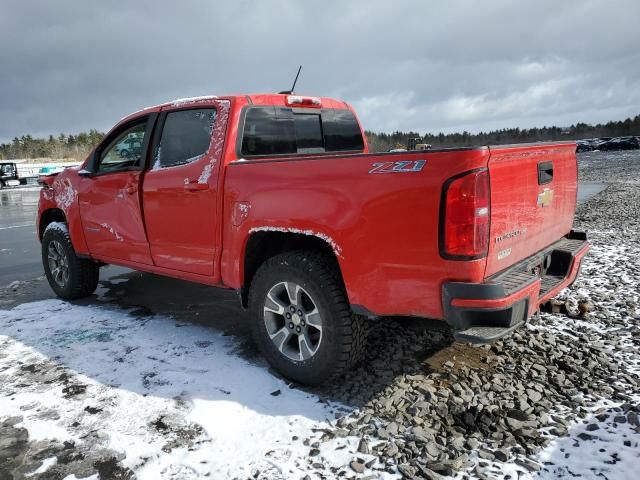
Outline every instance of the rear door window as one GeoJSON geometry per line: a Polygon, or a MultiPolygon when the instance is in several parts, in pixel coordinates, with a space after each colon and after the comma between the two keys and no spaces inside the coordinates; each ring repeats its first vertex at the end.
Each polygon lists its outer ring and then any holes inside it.
{"type": "Polygon", "coordinates": [[[211,107],[205,109],[193,109],[171,112],[166,115],[160,141],[157,146],[154,155],[153,169],[163,168],[187,164],[202,158],[209,148],[217,111],[211,107]]]}

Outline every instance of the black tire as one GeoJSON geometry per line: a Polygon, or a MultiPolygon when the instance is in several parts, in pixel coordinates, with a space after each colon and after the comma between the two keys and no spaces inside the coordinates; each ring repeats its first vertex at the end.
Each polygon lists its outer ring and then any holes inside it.
{"type": "Polygon", "coordinates": [[[47,226],[43,235],[42,244],[42,261],[47,279],[52,289],[58,297],[67,300],[82,298],[92,294],[97,287],[99,278],[99,265],[91,260],[81,259],[76,256],[67,228],[66,224],[59,222],[53,222],[47,226]],[[59,254],[69,274],[60,276],[59,272],[53,273],[50,261],[50,253],[52,248],[59,254]],[[62,282],[58,281],[62,277],[62,282]]]}
{"type": "MultiPolygon", "coordinates": [[[[275,370],[285,377],[304,385],[318,385],[337,378],[360,362],[364,355],[366,340],[365,319],[351,313],[337,266],[333,258],[319,253],[306,251],[296,251],[275,256],[269,259],[260,267],[252,281],[249,293],[249,305],[252,333],[258,348],[275,370]],[[279,349],[272,340],[267,325],[269,312],[265,312],[267,305],[267,295],[277,287],[286,282],[300,287],[307,300],[311,300],[321,320],[321,335],[312,357],[305,359],[292,359],[282,351],[283,341],[279,349]]],[[[279,330],[286,330],[288,320],[279,314],[273,314],[284,319],[285,326],[279,330]]],[[[293,345],[299,342],[293,337],[293,345]]],[[[311,320],[307,320],[311,329],[311,320]]],[[[284,288],[286,296],[288,288],[284,288]]]]}

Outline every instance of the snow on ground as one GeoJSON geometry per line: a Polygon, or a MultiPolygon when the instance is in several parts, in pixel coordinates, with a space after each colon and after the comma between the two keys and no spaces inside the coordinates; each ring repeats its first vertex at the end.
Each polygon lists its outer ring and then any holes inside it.
{"type": "MultiPolygon", "coordinates": [[[[583,420],[570,426],[568,436],[556,438],[535,456],[535,460],[547,467],[534,475],[522,472],[517,476],[518,465],[504,464],[501,471],[520,479],[533,478],[551,479],[566,478],[607,478],[611,480],[638,479],[640,474],[640,428],[630,423],[622,408],[623,403],[605,400],[595,403],[583,420]]],[[[628,308],[628,318],[640,316],[640,292],[636,283],[629,278],[627,270],[640,256],[640,246],[633,244],[610,245],[607,241],[608,232],[590,231],[592,248],[585,260],[575,290],[565,290],[556,298],[575,306],[579,298],[600,296],[597,300],[600,312],[614,311],[621,306],[620,299],[625,298],[628,308]]],[[[595,333],[616,332],[619,338],[617,345],[603,342],[596,346],[614,357],[618,357],[627,368],[624,374],[640,373],[640,355],[634,346],[632,334],[627,331],[623,322],[609,322],[609,314],[591,313],[587,320],[575,318],[568,320],[565,315],[541,314],[543,322],[535,325],[535,329],[551,330],[557,335],[573,338],[576,331],[591,331],[595,333]]],[[[640,387],[631,398],[631,403],[640,404],[640,387]]],[[[563,415],[562,406],[549,414],[563,415]]]]}
{"type": "MultiPolygon", "coordinates": [[[[148,315],[102,306],[80,306],[54,299],[20,305],[11,310],[0,310],[0,421],[17,416],[17,426],[27,429],[32,447],[54,439],[58,444],[73,445],[77,455],[94,455],[90,463],[113,456],[140,479],[191,478],[246,478],[250,476],[267,479],[317,477],[321,472],[329,479],[338,471],[346,478],[361,478],[348,466],[356,457],[368,465],[363,475],[374,474],[374,478],[398,478],[402,475],[383,471],[375,456],[358,453],[358,438],[337,434],[336,417],[351,413],[347,407],[323,402],[315,395],[292,388],[269,372],[263,363],[252,364],[237,355],[237,342],[212,328],[177,321],[168,316],[148,315]],[[330,441],[320,438],[331,432],[330,441]]],[[[474,466],[452,477],[529,479],[586,478],[635,479],[640,467],[639,429],[629,421],[621,402],[595,401],[580,421],[569,426],[568,436],[557,438],[531,459],[543,467],[538,473],[514,462],[484,462],[472,454],[474,466]]],[[[570,305],[582,296],[598,294],[599,311],[584,319],[568,319],[565,315],[541,314],[541,321],[526,328],[551,330],[558,335],[573,338],[576,331],[604,332],[624,328],[604,314],[623,298],[628,299],[630,315],[638,315],[638,289],[621,266],[640,256],[640,247],[633,245],[605,246],[606,231],[593,233],[594,246],[575,289],[565,291],[558,297],[570,305]]],[[[619,344],[600,346],[611,354],[625,359],[630,373],[640,371],[640,364],[630,339],[623,332],[619,344]]],[[[63,468],[54,454],[29,465],[27,472],[35,477],[52,469],[63,468]]],[[[81,465],[65,471],[67,478],[97,478],[92,469],[81,465]]],[[[562,405],[548,415],[565,416],[562,405]]],[[[640,403],[640,391],[631,402],[640,403]]]]}
{"type": "MultiPolygon", "coordinates": [[[[158,316],[138,317],[131,313],[101,307],[79,306],[56,300],[48,300],[18,306],[11,311],[0,311],[0,418],[23,416],[18,426],[28,429],[30,440],[56,439],[60,442],[72,441],[79,446],[96,431],[99,437],[91,441],[97,446],[126,454],[123,465],[135,471],[138,478],[195,478],[209,474],[214,478],[245,477],[257,469],[267,478],[294,478],[303,476],[302,466],[296,466],[295,461],[306,456],[310,449],[301,442],[313,434],[312,429],[330,427],[325,419],[334,419],[335,407],[321,402],[316,396],[291,388],[283,381],[270,374],[265,367],[251,364],[234,354],[234,342],[213,329],[176,322],[170,318],[158,316]]],[[[38,471],[54,464],[50,459],[38,471]]]]}

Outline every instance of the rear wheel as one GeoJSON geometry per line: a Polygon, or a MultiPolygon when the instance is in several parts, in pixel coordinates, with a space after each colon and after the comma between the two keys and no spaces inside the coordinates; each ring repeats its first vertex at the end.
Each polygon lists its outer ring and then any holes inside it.
{"type": "Polygon", "coordinates": [[[249,296],[249,306],[252,318],[252,329],[255,341],[263,354],[272,366],[284,376],[302,384],[315,385],[325,382],[340,375],[360,361],[364,353],[365,337],[364,320],[351,313],[341,281],[331,258],[318,253],[301,251],[278,255],[266,261],[257,272],[251,285],[249,296]]]}
{"type": "Polygon", "coordinates": [[[44,231],[42,242],[42,260],[47,279],[51,287],[58,297],[68,300],[84,297],[93,293],[97,287],[99,276],[99,265],[91,260],[82,259],[77,257],[73,248],[66,224],[59,222],[51,222],[44,231]]]}

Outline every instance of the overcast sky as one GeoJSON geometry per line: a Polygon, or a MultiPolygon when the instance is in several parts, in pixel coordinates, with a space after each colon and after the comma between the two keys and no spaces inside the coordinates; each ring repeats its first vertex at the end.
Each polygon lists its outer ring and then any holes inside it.
{"type": "Polygon", "coordinates": [[[410,130],[426,132],[476,131],[515,126],[567,125],[580,121],[592,123],[640,114],[640,1],[498,1],[401,1],[395,0],[201,1],[70,1],[2,0],[0,4],[0,142],[28,133],[36,136],[110,128],[119,118],[142,107],[179,97],[209,94],[272,92],[289,88],[300,62],[304,67],[296,89],[298,93],[337,97],[355,105],[366,128],[375,131],[410,130]]]}

